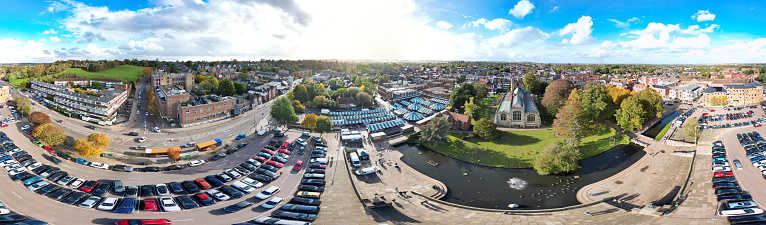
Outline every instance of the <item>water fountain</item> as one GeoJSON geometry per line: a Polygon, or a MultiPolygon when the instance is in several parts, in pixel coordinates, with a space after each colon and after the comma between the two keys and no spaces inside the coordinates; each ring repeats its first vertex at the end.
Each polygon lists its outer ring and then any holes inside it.
{"type": "Polygon", "coordinates": [[[523,180],[519,178],[514,177],[507,181],[511,189],[512,188],[517,190],[521,190],[525,188],[528,183],[528,182],[523,180]]]}

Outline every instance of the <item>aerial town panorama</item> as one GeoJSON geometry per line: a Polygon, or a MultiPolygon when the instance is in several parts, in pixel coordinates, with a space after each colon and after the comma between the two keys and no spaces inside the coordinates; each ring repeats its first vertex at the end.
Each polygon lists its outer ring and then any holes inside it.
{"type": "Polygon", "coordinates": [[[252,224],[310,225],[458,224],[766,224],[766,154],[766,55],[766,20],[759,15],[766,7],[758,1],[558,1],[524,0],[498,1],[401,0],[385,1],[317,0],[250,1],[228,0],[141,0],[137,1],[39,0],[5,2],[0,24],[0,178],[0,225],[91,224],[141,225],[252,224]]]}

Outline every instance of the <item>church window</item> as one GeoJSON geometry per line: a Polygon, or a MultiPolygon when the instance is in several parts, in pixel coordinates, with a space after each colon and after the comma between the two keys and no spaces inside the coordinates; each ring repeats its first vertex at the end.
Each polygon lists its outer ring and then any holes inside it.
{"type": "Polygon", "coordinates": [[[513,114],[513,121],[521,121],[522,117],[521,114],[522,113],[518,111],[514,111],[513,114]]]}

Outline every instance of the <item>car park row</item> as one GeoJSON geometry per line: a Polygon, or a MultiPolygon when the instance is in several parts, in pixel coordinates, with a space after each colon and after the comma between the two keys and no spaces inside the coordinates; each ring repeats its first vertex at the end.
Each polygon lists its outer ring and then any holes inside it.
{"type": "MultiPolygon", "coordinates": [[[[752,196],[741,189],[733,173],[727,157],[727,150],[721,141],[717,141],[712,144],[712,152],[713,162],[712,169],[713,173],[712,186],[715,190],[715,194],[720,205],[717,215],[727,217],[734,224],[738,223],[735,221],[746,219],[753,216],[762,216],[764,212],[752,198],[752,196]]],[[[766,159],[761,151],[766,150],[766,141],[756,131],[751,133],[737,134],[740,143],[748,153],[751,163],[755,166],[760,166],[761,162],[766,163],[766,159]],[[757,152],[758,155],[752,154],[757,152]]],[[[742,163],[738,158],[731,161],[735,169],[739,170],[743,169],[742,163]]]]}
{"type": "MultiPolygon", "coordinates": [[[[235,167],[220,173],[189,181],[137,186],[126,186],[120,181],[87,181],[70,174],[54,166],[41,164],[15,145],[4,133],[0,132],[0,143],[4,144],[0,151],[1,163],[13,180],[21,181],[29,190],[67,204],[119,213],[132,213],[137,210],[154,211],[177,211],[211,205],[217,202],[243,197],[275,179],[278,171],[288,159],[295,146],[302,146],[301,151],[308,143],[300,137],[292,144],[274,139],[255,156],[235,167]],[[110,193],[120,194],[122,198],[105,196],[110,193]]],[[[302,180],[295,198],[272,215],[271,221],[283,218],[313,221],[318,211],[319,200],[325,184],[324,176],[326,148],[317,146],[313,152],[310,167],[302,180]]],[[[108,165],[77,158],[77,163],[97,168],[108,169],[108,165]]],[[[253,204],[246,202],[241,202],[224,208],[228,212],[235,212],[253,204]]],[[[285,199],[279,198],[270,200],[263,204],[263,208],[276,207],[285,199]]],[[[265,196],[264,201],[276,193],[273,189],[278,187],[273,186],[263,190],[272,194],[265,196]]],[[[205,163],[202,159],[190,162],[188,166],[199,166],[205,163]]],[[[317,137],[312,137],[318,145],[326,145],[317,137]]],[[[182,169],[187,166],[173,165],[170,170],[182,169]]],[[[244,147],[244,143],[236,148],[244,147]]]]}

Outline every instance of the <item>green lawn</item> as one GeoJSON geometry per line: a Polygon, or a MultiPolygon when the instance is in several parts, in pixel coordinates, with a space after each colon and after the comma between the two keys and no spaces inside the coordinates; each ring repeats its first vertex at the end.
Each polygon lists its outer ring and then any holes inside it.
{"type": "Polygon", "coordinates": [[[673,123],[668,123],[658,135],[656,136],[655,141],[658,141],[659,142],[669,129],[672,124],[673,123]]]}
{"type": "MultiPolygon", "coordinates": [[[[477,138],[466,141],[461,141],[459,134],[452,134],[449,141],[432,148],[430,148],[449,156],[482,165],[505,167],[528,168],[532,167],[532,163],[541,150],[551,143],[555,138],[551,130],[525,130],[521,131],[499,131],[498,139],[487,141],[477,138]]],[[[581,140],[582,154],[584,158],[592,156],[607,150],[612,147],[618,144],[624,144],[629,142],[628,138],[624,136],[618,140],[610,142],[609,138],[613,135],[614,129],[609,128],[609,130],[598,135],[589,136],[581,140]]]]}
{"type": "Polygon", "coordinates": [[[131,81],[135,82],[137,79],[140,73],[145,67],[142,67],[130,65],[120,65],[114,68],[99,72],[89,72],[83,69],[79,68],[71,68],[62,73],[72,73],[77,74],[81,77],[88,74],[88,78],[99,78],[120,79],[126,82],[131,81]]]}
{"type": "Polygon", "coordinates": [[[24,78],[22,79],[18,79],[14,80],[9,84],[13,86],[13,87],[17,87],[18,88],[24,81],[28,80],[28,78],[24,78]]]}

